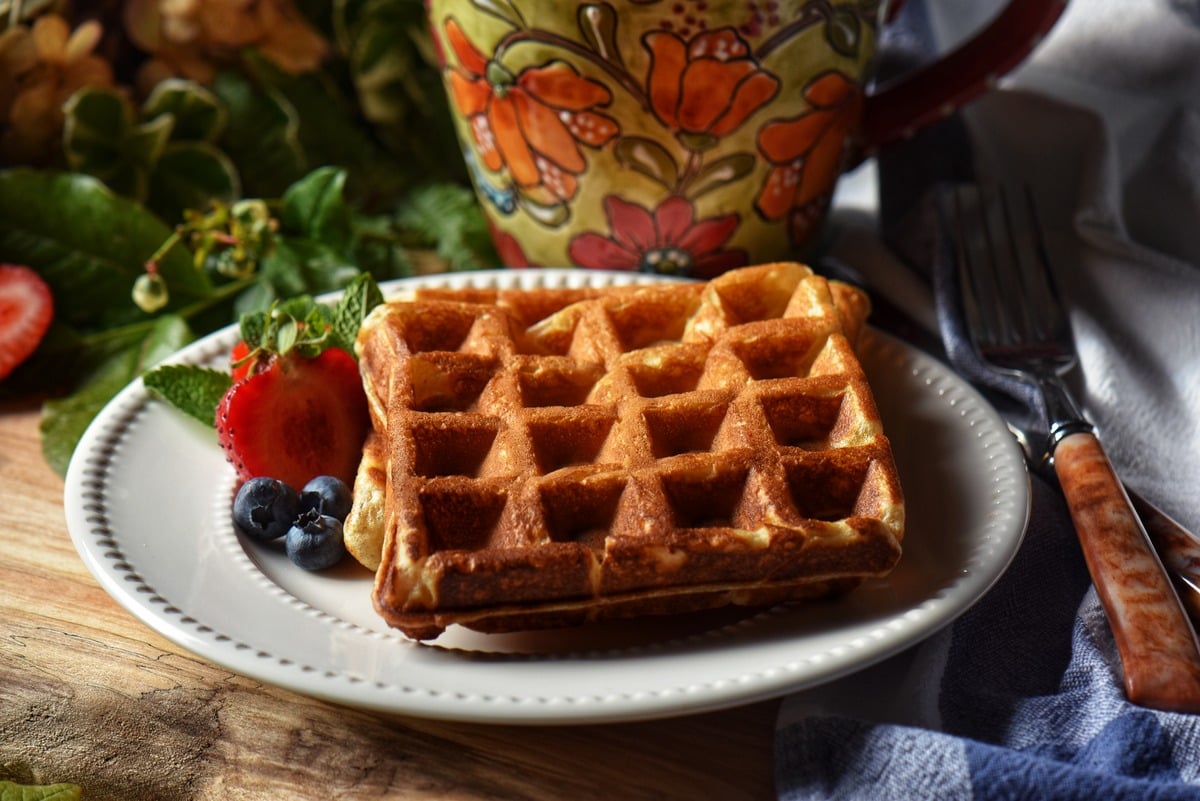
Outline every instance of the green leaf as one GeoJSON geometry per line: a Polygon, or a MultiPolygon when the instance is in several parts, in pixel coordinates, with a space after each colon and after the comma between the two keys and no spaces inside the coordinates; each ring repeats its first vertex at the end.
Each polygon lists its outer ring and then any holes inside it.
{"type": "Polygon", "coordinates": [[[258,313],[250,313],[242,315],[239,321],[239,330],[241,340],[253,348],[263,343],[269,320],[268,312],[265,310],[258,313]]]}
{"type": "Polygon", "coordinates": [[[125,96],[113,90],[99,87],[86,87],[75,92],[64,106],[64,150],[68,163],[72,168],[104,178],[117,172],[124,163],[123,143],[129,131],[135,124],[134,109],[125,96]]]}
{"type": "Polygon", "coordinates": [[[259,274],[262,282],[269,287],[274,297],[283,298],[307,292],[307,282],[305,278],[305,257],[294,245],[292,238],[281,238],[273,249],[260,261],[259,274]]]}
{"type": "Polygon", "coordinates": [[[277,297],[287,297],[303,293],[318,294],[342,288],[359,273],[358,267],[344,254],[319,242],[299,237],[280,237],[274,249],[260,262],[260,275],[273,286],[277,297]]]}
{"type": "Polygon", "coordinates": [[[234,319],[241,319],[243,315],[265,311],[277,298],[273,288],[268,281],[260,279],[254,282],[236,297],[233,308],[234,319]]]}
{"type": "Polygon", "coordinates": [[[340,0],[335,4],[334,19],[340,49],[345,53],[364,116],[373,123],[390,126],[403,124],[406,119],[434,104],[444,92],[440,82],[424,81],[426,74],[437,75],[437,70],[425,62],[424,53],[430,43],[424,8],[420,3],[404,3],[391,0],[340,0]]]}
{"type": "Polygon", "coordinates": [[[45,403],[39,429],[41,434],[43,455],[50,467],[60,475],[64,475],[72,455],[80,439],[93,419],[116,394],[145,371],[192,340],[192,333],[186,322],[176,316],[168,315],[158,319],[148,335],[139,343],[116,353],[101,364],[72,395],[45,403]]]}
{"type": "Polygon", "coordinates": [[[370,216],[356,215],[355,220],[356,239],[353,254],[353,261],[364,271],[368,272],[378,281],[412,276],[413,265],[390,217],[383,215],[370,216]]]}
{"type": "Polygon", "coordinates": [[[9,781],[0,781],[0,801],[80,801],[82,794],[80,786],[68,783],[59,783],[51,785],[27,785],[19,784],[9,781]]]}
{"type": "Polygon", "coordinates": [[[228,113],[218,97],[207,89],[194,81],[171,78],[157,83],[142,107],[142,117],[148,120],[164,115],[170,115],[174,121],[172,141],[215,142],[224,131],[228,121],[228,113]]]}
{"type": "MultiPolygon", "coordinates": [[[[56,320],[83,331],[145,321],[148,317],[131,302],[130,293],[135,279],[144,272],[144,262],[170,237],[173,231],[142,206],[114,194],[95,178],[76,174],[17,169],[0,172],[0,251],[6,260],[31,266],[49,283],[56,301],[56,320]]],[[[191,254],[181,245],[175,245],[159,260],[159,269],[171,289],[170,311],[210,294],[213,285],[193,267],[191,254]]]]}
{"type": "Polygon", "coordinates": [[[383,302],[383,296],[378,286],[369,274],[362,274],[347,286],[332,314],[332,344],[354,354],[354,344],[363,320],[372,309],[383,302]]]}
{"type": "MultiPolygon", "coordinates": [[[[345,90],[326,73],[287,74],[262,58],[249,58],[247,63],[254,80],[285,98],[297,115],[297,134],[306,158],[311,165],[341,165],[348,173],[347,194],[356,200],[380,197],[393,197],[412,181],[411,174],[417,167],[409,165],[384,150],[362,123],[359,110],[345,90]]],[[[418,169],[425,170],[438,164],[422,164],[418,169]]]]}
{"type": "Polygon", "coordinates": [[[461,270],[494,267],[499,264],[486,220],[472,190],[456,184],[438,183],[421,187],[408,194],[396,214],[395,221],[400,230],[415,238],[416,244],[436,248],[438,254],[453,270],[461,270]]]}
{"type": "Polygon", "coordinates": [[[299,118],[292,104],[279,92],[254,86],[243,75],[223,71],[214,81],[213,90],[229,111],[228,126],[220,141],[223,148],[238,166],[246,195],[257,197],[279,197],[289,185],[303,176],[306,170],[306,157],[299,140],[299,118]]]}
{"type": "Polygon", "coordinates": [[[134,167],[147,173],[153,170],[170,138],[175,120],[169,116],[163,116],[140,124],[131,129],[122,143],[122,159],[134,167]]]}
{"type": "Polygon", "coordinates": [[[397,160],[404,187],[422,180],[466,180],[465,166],[459,148],[437,55],[423,3],[388,0],[340,0],[335,5],[334,20],[339,48],[346,58],[361,114],[374,126],[373,135],[397,160]]]}
{"type": "Polygon", "coordinates": [[[215,426],[215,413],[217,406],[232,384],[230,375],[225,371],[191,365],[165,365],[148,372],[143,377],[144,384],[151,393],[185,413],[210,427],[215,426]]]}
{"type": "Polygon", "coordinates": [[[326,304],[316,302],[311,296],[302,295],[272,304],[268,310],[244,314],[240,321],[241,340],[253,351],[262,351],[283,355],[293,350],[307,357],[314,357],[335,343],[331,332],[333,312],[326,304]]]}
{"type": "Polygon", "coordinates": [[[621,165],[648,177],[668,189],[674,189],[678,178],[678,167],[673,157],[662,145],[651,139],[630,135],[619,140],[614,147],[614,154],[621,165]]]}
{"type": "Polygon", "coordinates": [[[147,205],[167,221],[180,222],[186,209],[200,210],[208,208],[213,201],[230,204],[240,196],[240,188],[236,168],[225,154],[215,147],[205,142],[178,142],[168,144],[150,178],[150,188],[147,205]]]}
{"type": "Polygon", "coordinates": [[[76,91],[65,105],[64,150],[71,168],[100,177],[113,191],[143,201],[148,191],[149,175],[158,161],[173,129],[175,119],[170,115],[164,115],[148,122],[138,123],[132,106],[125,96],[114,90],[91,87],[76,91]]]}
{"type": "Polygon", "coordinates": [[[296,233],[339,251],[346,251],[352,236],[350,210],[343,197],[346,178],[346,171],[333,167],[323,167],[314,171],[288,188],[283,197],[280,218],[284,232],[296,233]]]}
{"type": "Polygon", "coordinates": [[[275,346],[279,354],[283,355],[288,353],[296,344],[299,332],[295,319],[291,318],[287,318],[281,322],[276,331],[275,346]]]}

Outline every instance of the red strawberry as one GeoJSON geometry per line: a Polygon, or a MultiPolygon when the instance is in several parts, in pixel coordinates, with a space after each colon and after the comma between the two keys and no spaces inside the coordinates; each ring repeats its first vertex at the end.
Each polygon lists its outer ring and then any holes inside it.
{"type": "Polygon", "coordinates": [[[53,317],[53,300],[49,288],[37,273],[28,267],[0,263],[0,380],[6,377],[37,348],[50,325],[53,317]]]}
{"type": "Polygon", "coordinates": [[[219,440],[241,481],[260,475],[278,479],[298,489],[318,475],[333,475],[352,485],[370,423],[367,403],[356,360],[343,349],[331,348],[312,359],[294,353],[277,357],[267,368],[233,385],[218,405],[215,421],[219,440]]]}
{"type": "Polygon", "coordinates": [[[231,350],[230,357],[231,377],[233,382],[236,383],[248,377],[254,361],[247,358],[251,351],[250,346],[240,339],[231,350]]]}
{"type": "Polygon", "coordinates": [[[275,358],[276,354],[269,349],[261,348],[253,351],[250,345],[240,339],[231,350],[229,360],[232,381],[236,383],[245,379],[255,373],[265,370],[275,358]]]}

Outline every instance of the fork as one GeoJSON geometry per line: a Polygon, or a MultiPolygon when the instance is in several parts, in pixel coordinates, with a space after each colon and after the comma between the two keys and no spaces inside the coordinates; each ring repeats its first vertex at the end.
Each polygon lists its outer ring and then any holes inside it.
{"type": "Polygon", "coordinates": [[[984,361],[1039,390],[1049,436],[1046,448],[1068,506],[1088,568],[1109,622],[1122,665],[1126,696],[1134,704],[1169,711],[1200,712],[1200,644],[1149,538],[1090,423],[1085,418],[1062,377],[1079,363],[1069,320],[1050,271],[1041,228],[1027,187],[1016,202],[1003,188],[962,188],[953,197],[952,215],[966,321],[974,347],[984,361]]]}

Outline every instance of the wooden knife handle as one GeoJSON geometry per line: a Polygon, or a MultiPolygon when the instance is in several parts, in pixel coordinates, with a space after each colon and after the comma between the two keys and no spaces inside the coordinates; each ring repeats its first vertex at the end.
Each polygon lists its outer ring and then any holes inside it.
{"type": "Polygon", "coordinates": [[[1123,668],[1126,694],[1130,702],[1156,709],[1200,714],[1200,645],[1179,600],[1101,444],[1092,433],[1074,433],[1063,438],[1054,449],[1054,466],[1071,514],[1090,573],[1111,626],[1123,668]]]}
{"type": "Polygon", "coordinates": [[[1131,490],[1127,490],[1129,497],[1147,532],[1154,547],[1173,580],[1177,594],[1191,618],[1194,626],[1200,626],[1200,537],[1188,530],[1154,505],[1131,490]]]}

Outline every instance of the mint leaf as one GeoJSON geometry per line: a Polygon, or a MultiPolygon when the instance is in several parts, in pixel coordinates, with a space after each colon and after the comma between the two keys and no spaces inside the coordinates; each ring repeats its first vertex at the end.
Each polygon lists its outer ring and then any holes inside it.
{"type": "Polygon", "coordinates": [[[376,306],[383,302],[382,293],[370,274],[361,274],[347,287],[332,314],[332,344],[353,354],[355,341],[364,318],[376,306]]]}
{"type": "Polygon", "coordinates": [[[499,266],[485,218],[472,191],[456,184],[440,183],[428,185],[413,191],[397,211],[396,222],[401,229],[419,240],[417,244],[436,247],[438,255],[448,263],[452,270],[462,270],[499,266]]]}
{"type": "Polygon", "coordinates": [[[59,783],[51,785],[27,785],[19,784],[9,781],[0,781],[0,801],[80,801],[82,794],[81,788],[77,785],[68,783],[59,783]]]}
{"type": "Polygon", "coordinates": [[[242,315],[239,322],[240,338],[252,349],[261,344],[265,337],[268,319],[268,312],[255,312],[242,315]]]}
{"type": "Polygon", "coordinates": [[[303,295],[275,303],[266,311],[247,313],[240,318],[240,332],[242,340],[249,348],[251,353],[262,353],[283,355],[293,350],[306,357],[315,357],[332,344],[330,334],[332,311],[327,305],[315,301],[309,296],[303,295]]]}
{"type": "Polygon", "coordinates": [[[232,384],[230,375],[224,371],[192,365],[164,365],[143,375],[143,383],[151,393],[185,413],[210,427],[215,426],[215,410],[220,401],[232,384]]]}

